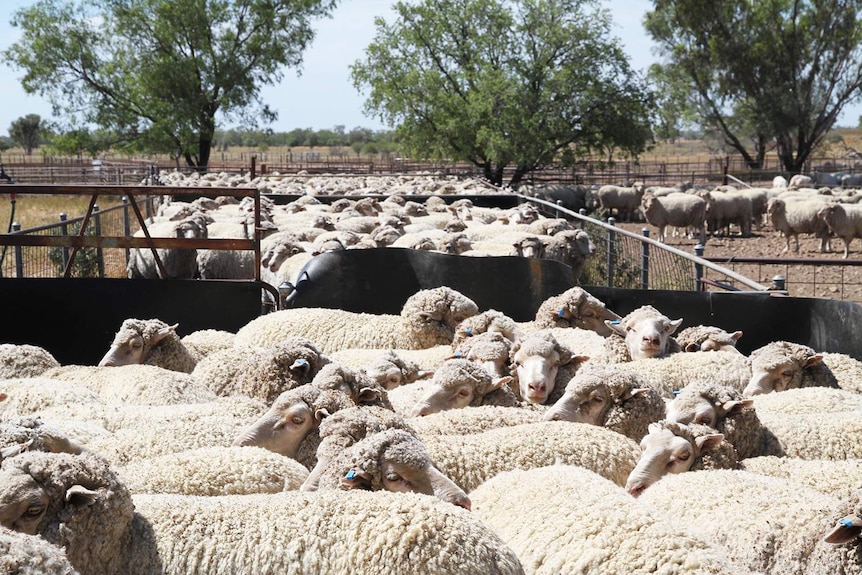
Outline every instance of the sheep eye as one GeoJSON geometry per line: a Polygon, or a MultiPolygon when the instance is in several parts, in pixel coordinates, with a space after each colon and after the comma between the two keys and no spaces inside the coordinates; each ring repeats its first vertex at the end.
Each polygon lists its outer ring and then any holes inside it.
{"type": "Polygon", "coordinates": [[[711,418],[704,416],[702,416],[695,419],[695,423],[703,425],[712,425],[712,423],[711,418]]]}
{"type": "Polygon", "coordinates": [[[677,458],[680,461],[687,461],[690,457],[690,453],[686,452],[678,455],[677,458]]]}
{"type": "Polygon", "coordinates": [[[595,315],[593,311],[588,309],[589,310],[585,310],[581,315],[581,317],[585,318],[594,317],[594,315],[595,315]]]}
{"type": "Polygon", "coordinates": [[[465,396],[469,395],[469,391],[465,389],[461,389],[463,390],[459,390],[458,395],[461,396],[465,396]]]}
{"type": "Polygon", "coordinates": [[[792,377],[793,373],[794,372],[790,369],[787,369],[783,371],[781,375],[784,377],[792,377]]]}
{"type": "Polygon", "coordinates": [[[401,379],[398,375],[392,375],[387,378],[387,382],[388,381],[392,383],[400,383],[401,379]]]}
{"type": "Polygon", "coordinates": [[[394,473],[388,473],[385,477],[387,481],[392,482],[402,481],[402,479],[398,474],[394,473]]]}
{"type": "Polygon", "coordinates": [[[143,342],[140,340],[136,339],[131,342],[131,347],[138,349],[143,347],[143,342]]]}
{"type": "Polygon", "coordinates": [[[34,505],[29,507],[28,507],[24,514],[25,516],[30,517],[37,517],[43,513],[45,509],[45,505],[34,505]]]}

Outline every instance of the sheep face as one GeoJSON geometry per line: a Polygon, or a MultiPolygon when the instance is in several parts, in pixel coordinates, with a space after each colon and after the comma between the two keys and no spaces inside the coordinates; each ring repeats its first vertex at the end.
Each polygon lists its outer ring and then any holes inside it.
{"type": "Polygon", "coordinates": [[[321,410],[314,410],[303,400],[295,397],[289,391],[282,394],[265,414],[240,433],[234,441],[232,445],[241,446],[258,446],[291,458],[295,458],[300,444],[310,432],[318,427],[320,422],[326,414],[321,410]]]}
{"type": "Polygon", "coordinates": [[[822,354],[815,353],[810,348],[804,349],[800,346],[797,350],[788,349],[783,352],[774,353],[774,349],[768,350],[761,348],[765,353],[755,350],[751,355],[751,364],[752,376],[743,392],[746,397],[778,391],[784,391],[791,388],[800,387],[804,370],[820,364],[823,358],[822,354]]]}
{"type": "Polygon", "coordinates": [[[668,406],[666,420],[684,424],[694,423],[712,427],[716,427],[721,420],[753,404],[753,400],[749,399],[728,400],[723,402],[713,401],[699,394],[685,395],[681,392],[668,406]]]}
{"type": "Polygon", "coordinates": [[[566,421],[596,425],[603,425],[607,414],[614,402],[608,386],[599,382],[595,382],[586,385],[568,386],[564,395],[550,408],[546,411],[543,417],[544,421],[566,421]]]}
{"type": "Polygon", "coordinates": [[[637,310],[618,324],[609,321],[605,322],[608,327],[624,337],[632,360],[661,357],[667,354],[669,339],[683,321],[682,319],[672,320],[660,314],[641,313],[637,310]]]}
{"type": "Polygon", "coordinates": [[[0,501],[0,525],[9,529],[30,535],[35,535],[39,533],[41,523],[48,509],[50,497],[36,482],[32,476],[25,474],[17,474],[6,479],[0,501]]]}
{"type": "Polygon", "coordinates": [[[713,433],[693,437],[688,434],[679,435],[670,428],[659,424],[650,424],[648,433],[641,441],[642,456],[628,477],[625,489],[636,498],[649,486],[656,482],[664,475],[670,473],[680,473],[690,470],[696,459],[702,454],[719,446],[725,437],[719,433],[713,433]]]}
{"type": "Polygon", "coordinates": [[[462,408],[471,405],[481,405],[482,399],[487,395],[503,387],[511,381],[511,377],[493,378],[480,365],[465,359],[454,359],[446,361],[435,373],[433,381],[425,395],[420,399],[411,411],[411,416],[422,416],[446,410],[462,408]]]}
{"type": "Polygon", "coordinates": [[[543,258],[545,253],[545,246],[541,240],[541,239],[535,236],[528,236],[514,243],[515,255],[530,258],[543,258]]]}
{"type": "Polygon", "coordinates": [[[97,366],[119,366],[145,363],[146,357],[146,352],[167,337],[176,337],[175,331],[179,324],[169,326],[155,320],[148,322],[141,322],[137,320],[126,320],[116,335],[108,351],[99,362],[97,366]]]}
{"type": "Polygon", "coordinates": [[[510,371],[516,374],[521,398],[531,403],[543,404],[547,399],[555,387],[555,381],[559,368],[572,360],[571,354],[563,350],[556,341],[544,340],[537,338],[532,338],[512,347],[510,371]]]}

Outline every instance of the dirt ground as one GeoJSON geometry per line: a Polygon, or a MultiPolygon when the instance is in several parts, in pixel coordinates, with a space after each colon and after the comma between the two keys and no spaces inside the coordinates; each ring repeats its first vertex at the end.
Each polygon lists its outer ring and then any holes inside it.
{"type": "MultiPolygon", "coordinates": [[[[809,235],[800,236],[798,252],[794,251],[794,240],[790,240],[790,251],[784,252],[786,240],[767,223],[761,229],[753,228],[751,237],[744,238],[735,233],[727,237],[708,237],[703,257],[724,259],[721,265],[767,286],[771,286],[774,276],[783,275],[786,279],[786,290],[793,296],[851,300],[862,303],[862,240],[852,240],[848,260],[843,259],[844,241],[838,238],[830,239],[831,253],[820,253],[819,240],[809,235]],[[779,261],[773,263],[745,264],[733,261],[739,258],[762,258],[779,261]]],[[[668,232],[667,244],[693,254],[697,240],[683,237],[674,237],[668,232]]],[[[645,227],[650,229],[650,237],[657,238],[658,229],[645,223],[617,223],[620,227],[639,234],[645,227]]]]}

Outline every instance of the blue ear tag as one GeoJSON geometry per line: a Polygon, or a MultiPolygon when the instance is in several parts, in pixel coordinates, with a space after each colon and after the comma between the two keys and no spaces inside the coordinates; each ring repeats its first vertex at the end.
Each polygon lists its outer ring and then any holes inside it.
{"type": "Polygon", "coordinates": [[[457,352],[454,354],[456,358],[461,358],[463,357],[462,353],[458,352],[457,352]]]}
{"type": "Polygon", "coordinates": [[[356,471],[355,470],[351,470],[346,474],[345,479],[349,481],[353,481],[355,479],[356,475],[356,471]]]}
{"type": "Polygon", "coordinates": [[[672,393],[672,395],[676,396],[680,394],[681,392],[681,390],[673,390],[672,393]]]}
{"type": "Polygon", "coordinates": [[[295,362],[303,366],[308,365],[308,361],[302,358],[298,358],[295,362]]]}
{"type": "Polygon", "coordinates": [[[471,335],[473,331],[472,328],[467,328],[466,327],[465,332],[467,335],[471,335]]]}
{"type": "Polygon", "coordinates": [[[614,325],[618,325],[621,323],[620,320],[611,320],[607,323],[614,325]]]}
{"type": "Polygon", "coordinates": [[[562,309],[558,311],[557,310],[557,315],[559,318],[563,318],[564,314],[564,310],[562,309]]]}
{"type": "Polygon", "coordinates": [[[841,526],[848,527],[848,528],[853,526],[853,522],[847,519],[843,519],[838,522],[841,526]]]}

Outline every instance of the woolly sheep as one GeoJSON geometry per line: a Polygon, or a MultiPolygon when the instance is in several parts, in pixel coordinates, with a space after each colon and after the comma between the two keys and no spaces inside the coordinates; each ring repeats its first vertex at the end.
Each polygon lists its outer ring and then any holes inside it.
{"type": "Polygon", "coordinates": [[[783,251],[786,252],[790,250],[790,239],[793,238],[795,242],[795,251],[799,252],[799,244],[798,237],[800,233],[810,233],[820,240],[820,252],[831,252],[829,241],[830,233],[825,221],[817,217],[817,213],[824,205],[822,201],[815,200],[797,201],[786,201],[780,198],[772,197],[767,204],[767,210],[774,228],[785,236],[786,245],[783,251]]]}
{"type": "Polygon", "coordinates": [[[109,349],[99,362],[98,366],[121,366],[133,364],[155,365],[163,368],[187,373],[191,373],[200,357],[193,355],[191,350],[185,347],[176,332],[177,324],[171,326],[158,319],[143,320],[130,318],[123,321],[109,349]]]}
{"type": "Polygon", "coordinates": [[[467,359],[456,359],[444,362],[436,371],[425,394],[416,404],[411,411],[411,416],[421,416],[449,409],[456,409],[468,406],[489,405],[514,406],[518,404],[516,396],[508,385],[512,377],[493,377],[482,365],[467,359]]]}
{"type": "Polygon", "coordinates": [[[235,333],[223,330],[209,329],[205,329],[195,331],[181,338],[181,341],[186,348],[193,350],[203,358],[216,351],[229,348],[233,346],[233,340],[235,337],[235,333]]]}
{"type": "Polygon", "coordinates": [[[595,251],[595,245],[587,232],[580,229],[560,231],[545,242],[545,258],[559,261],[571,267],[573,282],[578,282],[588,259],[595,251]]]}
{"type": "Polygon", "coordinates": [[[133,499],[108,467],[91,457],[50,454],[25,454],[7,461],[16,463],[14,468],[5,464],[0,472],[0,517],[6,522],[17,523],[31,496],[45,502],[44,511],[25,525],[56,545],[65,547],[71,564],[83,575],[102,573],[192,573],[208,575],[219,573],[312,571],[321,575],[352,572],[401,573],[487,573],[491,575],[523,575],[519,560],[494,533],[466,511],[436,499],[413,494],[391,493],[292,492],[258,495],[203,497],[176,495],[135,495],[133,499]],[[392,525],[380,525],[379,517],[398,518],[392,525]],[[20,487],[17,495],[10,494],[10,486],[20,487]],[[189,537],[193,533],[207,533],[206,537],[189,537]],[[268,536],[274,528],[281,536],[268,536]],[[75,484],[90,485],[84,491],[75,484]],[[422,532],[421,542],[412,536],[422,532]],[[342,546],[346,552],[332,552],[342,546]]]}
{"type": "Polygon", "coordinates": [[[623,337],[628,351],[629,360],[663,357],[680,350],[676,340],[671,337],[684,319],[671,320],[652,306],[645,305],[636,309],[617,322],[605,321],[606,325],[617,335],[623,337]]]}
{"type": "Polygon", "coordinates": [[[642,199],[642,207],[647,223],[658,228],[658,242],[664,242],[666,238],[665,231],[668,226],[683,228],[692,228],[697,231],[701,243],[705,245],[705,229],[707,201],[697,195],[684,193],[673,193],[666,196],[657,196],[646,194],[642,199]]]}
{"type": "Polygon", "coordinates": [[[843,501],[791,481],[737,470],[711,470],[668,476],[645,491],[639,500],[659,517],[694,527],[700,537],[724,548],[740,564],[759,573],[790,575],[820,575],[824,574],[849,575],[862,571],[862,557],[856,545],[833,547],[823,538],[852,506],[852,501],[843,501]]]}
{"type": "Polygon", "coordinates": [[[132,493],[167,493],[205,496],[271,493],[299,489],[308,476],[308,470],[296,461],[262,448],[229,446],[206,447],[135,460],[117,469],[117,474],[132,493]]]}
{"type": "Polygon", "coordinates": [[[500,378],[509,376],[509,355],[513,343],[499,332],[490,331],[478,334],[463,341],[454,349],[452,358],[462,358],[481,365],[489,374],[493,378],[500,378]]]}
{"type": "Polygon", "coordinates": [[[623,221],[632,221],[635,217],[645,191],[643,182],[636,182],[631,187],[627,188],[615,185],[606,185],[602,186],[596,191],[595,196],[599,205],[599,209],[603,211],[606,217],[611,215],[615,209],[618,218],[623,221]]]}
{"type": "Polygon", "coordinates": [[[832,412],[827,415],[820,413],[797,414],[792,417],[783,414],[760,410],[759,417],[762,423],[777,440],[786,456],[807,459],[847,459],[862,458],[862,411],[850,411],[832,412]]]}
{"type": "Polygon", "coordinates": [[[79,572],[72,567],[63,549],[56,545],[51,544],[41,537],[20,533],[0,526],[0,573],[7,575],[79,575],[79,572]]]}
{"type": "Polygon", "coordinates": [[[258,446],[291,458],[296,458],[301,445],[311,433],[316,431],[323,418],[339,410],[356,405],[345,392],[332,390],[323,390],[310,384],[307,384],[281,393],[265,413],[252,423],[240,431],[234,438],[233,445],[242,446],[258,446]]]}
{"type": "Polygon", "coordinates": [[[622,486],[642,453],[636,442],[614,431],[594,425],[549,421],[502,427],[467,435],[423,435],[422,439],[432,459],[440,470],[469,494],[482,483],[501,472],[517,468],[530,469],[560,463],[585,467],[622,486]]]}
{"type": "Polygon", "coordinates": [[[40,347],[26,344],[0,344],[0,379],[36,377],[53,367],[59,367],[60,363],[46,350],[40,347]]]}
{"type": "Polygon", "coordinates": [[[309,384],[323,390],[330,390],[339,391],[346,394],[352,402],[358,405],[374,405],[392,409],[387,390],[360,370],[355,370],[346,366],[330,363],[322,367],[309,384]]]}
{"type": "Polygon", "coordinates": [[[461,321],[456,327],[452,343],[453,350],[468,338],[487,332],[498,332],[512,342],[524,335],[523,331],[514,320],[502,312],[493,309],[489,309],[461,321]]]}
{"type": "Polygon", "coordinates": [[[549,331],[543,330],[528,335],[514,343],[510,350],[510,372],[514,379],[511,385],[519,399],[536,404],[551,404],[562,396],[565,386],[580,366],[588,357],[574,354],[568,347],[561,345],[549,331]]]}
{"type": "Polygon", "coordinates": [[[342,575],[346,573],[375,573],[382,575],[413,573],[418,575],[453,574],[523,575],[524,571],[517,557],[494,532],[468,511],[435,498],[413,493],[368,492],[331,490],[312,493],[286,492],[277,494],[215,497],[194,497],[171,495],[136,495],[133,502],[141,515],[153,526],[160,557],[166,573],[194,573],[198,575],[214,575],[222,573],[314,573],[322,575],[342,575]],[[189,538],[188,533],[209,533],[204,540],[189,538]]]}
{"type": "Polygon", "coordinates": [[[715,190],[708,192],[709,198],[705,212],[708,229],[712,232],[724,235],[730,235],[730,225],[734,224],[738,226],[742,237],[750,237],[753,214],[751,198],[734,192],[723,192],[715,190]]]}
{"type": "Polygon", "coordinates": [[[6,418],[14,416],[37,414],[53,406],[72,405],[80,407],[93,403],[100,404],[104,403],[97,393],[81,385],[77,385],[63,380],[39,377],[31,378],[0,379],[0,395],[6,396],[5,400],[0,402],[0,417],[6,418]]]}
{"type": "Polygon", "coordinates": [[[666,409],[664,401],[658,392],[644,385],[635,374],[618,371],[609,366],[593,365],[588,363],[578,371],[566,386],[564,395],[545,412],[544,421],[568,421],[603,426],[638,441],[647,433],[649,424],[664,419],[666,409]]]}
{"type": "Polygon", "coordinates": [[[732,446],[724,440],[724,436],[708,426],[693,424],[684,425],[666,420],[649,425],[649,433],[641,439],[642,456],[626,480],[626,490],[636,498],[666,475],[678,474],[699,469],[735,469],[738,464],[738,458],[732,446]]]}
{"type": "MultiPolygon", "coordinates": [[[[158,268],[151,249],[147,248],[132,248],[129,253],[129,260],[127,266],[127,276],[131,279],[192,279],[195,275],[197,270],[196,249],[173,249],[157,248],[156,252],[163,264],[164,272],[158,268]]],[[[163,222],[150,225],[148,231],[151,237],[171,237],[191,239],[207,238],[206,225],[191,218],[177,222],[163,222]]],[[[134,237],[144,237],[143,232],[137,231],[134,237]]]]}
{"type": "Polygon", "coordinates": [[[0,420],[0,461],[8,457],[20,454],[23,450],[36,451],[48,451],[57,453],[61,452],[79,454],[84,450],[83,446],[73,439],[67,437],[63,431],[46,423],[38,417],[28,417],[0,420]]]}
{"type": "Polygon", "coordinates": [[[235,344],[256,346],[271,345],[293,335],[302,336],[314,341],[323,352],[327,354],[340,349],[357,346],[367,348],[392,349],[423,349],[442,344],[451,344],[457,324],[478,313],[478,308],[472,300],[447,286],[418,291],[405,302],[400,315],[355,313],[336,309],[302,308],[277,311],[254,319],[238,331],[235,344]]]}
{"type": "Polygon", "coordinates": [[[321,491],[329,489],[411,492],[434,496],[442,500],[470,510],[470,501],[465,492],[435,467],[421,440],[408,430],[391,428],[370,434],[334,455],[320,475],[319,487],[321,491]]]}
{"type": "Polygon", "coordinates": [[[600,335],[607,336],[614,332],[605,324],[605,320],[612,321],[618,321],[623,319],[612,311],[606,308],[605,304],[580,287],[573,287],[556,296],[551,296],[541,303],[535,315],[534,324],[538,329],[555,327],[564,328],[577,328],[594,331],[600,335]]]}
{"type": "Polygon", "coordinates": [[[783,455],[783,451],[774,435],[763,426],[753,406],[753,400],[746,398],[737,390],[730,387],[695,381],[682,388],[667,408],[667,420],[684,424],[694,423],[708,426],[723,434],[726,440],[735,447],[739,459],[768,455],[783,455]]]}
{"type": "Polygon", "coordinates": [[[151,365],[133,365],[117,367],[65,366],[48,370],[44,376],[64,380],[84,386],[96,392],[104,401],[123,402],[147,405],[163,405],[179,403],[198,403],[212,401],[217,395],[201,384],[190,374],[174,371],[151,365]]]}
{"type": "Polygon", "coordinates": [[[400,386],[412,383],[419,379],[423,379],[430,376],[432,372],[421,370],[416,362],[401,356],[393,350],[389,349],[378,355],[360,369],[370,378],[388,391],[400,386]]]}
{"type": "Polygon", "coordinates": [[[771,413],[792,416],[799,414],[825,414],[846,411],[862,411],[862,394],[852,392],[837,388],[814,387],[790,389],[784,392],[753,396],[755,408],[760,413],[771,413]]]}
{"type": "Polygon", "coordinates": [[[527,571],[535,575],[557,575],[563,573],[587,573],[598,575],[673,573],[680,575],[743,575],[752,573],[731,562],[734,553],[723,551],[671,520],[662,520],[624,492],[619,486],[590,470],[570,465],[554,465],[537,469],[505,471],[490,479],[470,493],[475,515],[502,537],[518,555],[527,571]]]}
{"type": "Polygon", "coordinates": [[[743,335],[741,331],[728,332],[719,327],[698,325],[686,328],[678,332],[675,337],[682,351],[688,352],[707,351],[728,351],[740,354],[739,350],[736,348],[736,344],[743,335]]]}
{"type": "Polygon", "coordinates": [[[823,362],[823,355],[804,345],[786,341],[774,341],[751,352],[749,358],[751,365],[751,378],[743,392],[745,396],[750,396],[796,388],[813,386],[838,387],[838,381],[832,372],[823,362]]]}
{"type": "MultiPolygon", "coordinates": [[[[346,348],[327,354],[333,362],[360,370],[377,361],[382,352],[391,351],[401,358],[417,365],[421,372],[427,372],[426,375],[430,375],[437,367],[452,355],[451,344],[442,344],[428,348],[417,350],[391,348],[388,350],[360,348],[346,348]]],[[[417,384],[422,380],[416,380],[417,384]]]]}
{"type": "Polygon", "coordinates": [[[828,227],[830,232],[844,241],[844,249],[843,258],[848,258],[850,244],[854,238],[862,238],[862,206],[847,204],[840,204],[836,203],[823,206],[817,213],[817,217],[823,220],[828,227]]]}
{"type": "Polygon", "coordinates": [[[529,423],[535,423],[541,421],[543,412],[540,408],[532,409],[521,407],[512,407],[484,405],[480,406],[469,406],[454,410],[446,410],[420,417],[411,417],[407,419],[410,426],[422,437],[433,435],[464,435],[480,433],[492,429],[507,427],[529,423]]]}

